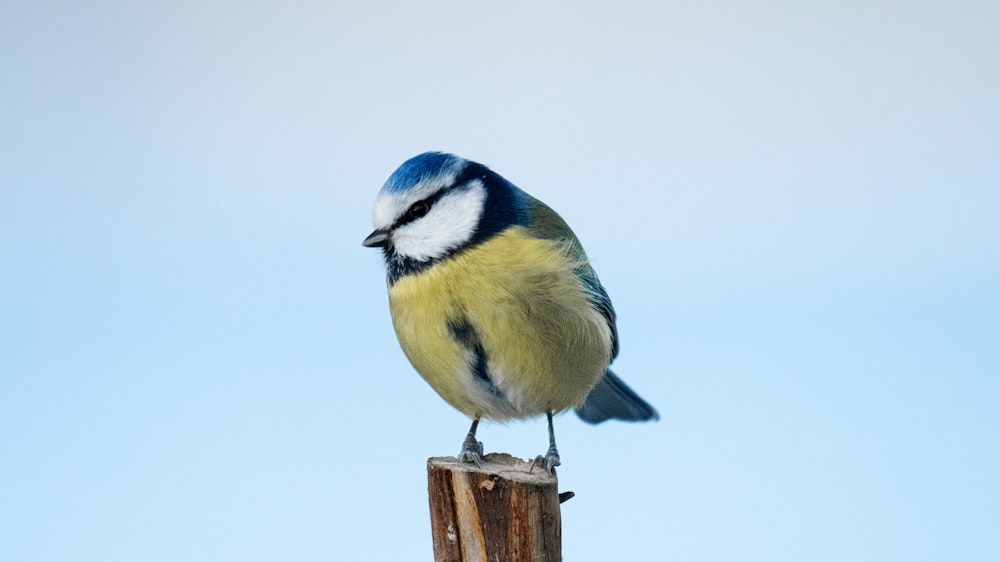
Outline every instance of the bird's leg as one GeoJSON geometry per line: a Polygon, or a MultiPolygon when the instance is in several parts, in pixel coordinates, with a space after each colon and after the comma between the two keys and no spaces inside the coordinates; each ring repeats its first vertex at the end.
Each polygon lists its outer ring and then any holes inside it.
{"type": "Polygon", "coordinates": [[[476,432],[480,420],[477,416],[473,421],[470,429],[463,443],[461,451],[459,455],[459,460],[463,462],[473,462],[479,467],[483,453],[483,446],[482,442],[476,440],[476,432]]]}
{"type": "Polygon", "coordinates": [[[548,472],[553,473],[556,466],[561,464],[559,455],[555,441],[552,412],[548,410],[547,415],[549,442],[549,446],[548,450],[544,456],[540,455],[533,460],[531,467],[532,470],[536,465],[544,466],[548,472]]]}

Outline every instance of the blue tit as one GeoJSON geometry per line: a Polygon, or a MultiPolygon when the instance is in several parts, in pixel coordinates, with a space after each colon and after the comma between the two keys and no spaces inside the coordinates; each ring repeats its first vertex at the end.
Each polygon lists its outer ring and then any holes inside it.
{"type": "Polygon", "coordinates": [[[475,435],[480,418],[499,421],[548,415],[549,451],[535,460],[550,471],[560,464],[551,416],[572,407],[583,420],[595,424],[610,419],[641,421],[658,419],[658,413],[608,368],[619,349],[615,310],[576,236],[556,212],[485,166],[450,154],[429,152],[406,161],[386,181],[374,203],[374,230],[363,242],[363,246],[381,248],[387,268],[389,305],[394,329],[402,349],[415,369],[445,401],[474,420],[460,451],[460,459],[478,463],[484,450],[475,435]]]}

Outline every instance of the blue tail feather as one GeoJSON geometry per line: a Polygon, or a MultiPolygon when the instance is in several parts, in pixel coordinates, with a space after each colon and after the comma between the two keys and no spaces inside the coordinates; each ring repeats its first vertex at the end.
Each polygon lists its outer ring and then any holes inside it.
{"type": "Polygon", "coordinates": [[[655,420],[659,418],[657,411],[630,388],[609,369],[601,380],[588,396],[583,404],[575,410],[578,416],[586,422],[594,424],[600,423],[609,419],[617,419],[627,421],[642,421],[655,420]]]}

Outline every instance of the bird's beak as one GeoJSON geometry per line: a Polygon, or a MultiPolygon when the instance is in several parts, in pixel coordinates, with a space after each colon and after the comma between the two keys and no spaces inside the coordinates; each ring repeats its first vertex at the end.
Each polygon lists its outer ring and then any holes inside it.
{"type": "Polygon", "coordinates": [[[388,232],[381,230],[376,230],[363,240],[362,245],[366,247],[383,247],[387,245],[390,237],[388,232]]]}

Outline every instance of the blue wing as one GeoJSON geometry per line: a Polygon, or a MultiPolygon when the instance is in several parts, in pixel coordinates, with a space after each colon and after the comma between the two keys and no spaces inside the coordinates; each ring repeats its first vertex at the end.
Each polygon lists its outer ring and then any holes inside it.
{"type": "Polygon", "coordinates": [[[592,267],[588,265],[584,268],[578,268],[577,274],[589,290],[592,304],[594,308],[601,312],[607,322],[611,332],[612,344],[611,360],[617,357],[619,350],[619,341],[616,323],[616,314],[609,297],[607,293],[594,272],[592,267]],[[586,271],[579,271],[583,269],[586,271]]]}
{"type": "Polygon", "coordinates": [[[604,316],[610,330],[612,339],[612,351],[609,362],[617,357],[619,348],[618,335],[616,324],[616,314],[606,290],[602,286],[596,273],[590,264],[581,243],[566,223],[556,212],[540,201],[533,200],[533,208],[527,226],[532,235],[539,238],[569,242],[573,255],[582,265],[576,268],[576,273],[589,292],[592,306],[604,316]]]}
{"type": "MultiPolygon", "coordinates": [[[[581,244],[570,228],[556,212],[539,201],[535,200],[528,227],[534,236],[546,239],[569,241],[576,258],[583,264],[577,268],[576,273],[589,291],[592,305],[603,315],[610,329],[612,340],[612,350],[609,364],[619,353],[619,343],[615,312],[608,295],[588,260],[581,244]]],[[[644,421],[658,419],[658,414],[654,408],[640,397],[609,369],[587,397],[584,403],[576,409],[577,415],[586,422],[595,424],[611,419],[630,421],[644,421]]]]}

